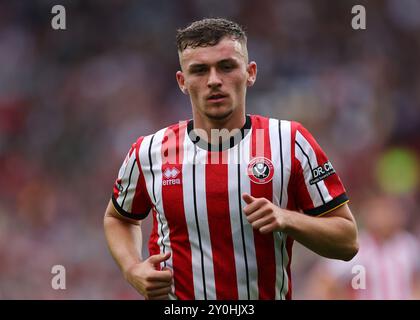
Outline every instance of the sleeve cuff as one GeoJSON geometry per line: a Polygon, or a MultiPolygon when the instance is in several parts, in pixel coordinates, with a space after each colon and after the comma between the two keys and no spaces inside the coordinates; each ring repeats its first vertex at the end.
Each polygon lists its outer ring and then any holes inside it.
{"type": "Polygon", "coordinates": [[[306,210],[304,210],[304,213],[311,216],[319,216],[327,213],[343,205],[349,201],[349,199],[345,192],[329,202],[321,206],[312,209],[306,210]]]}
{"type": "Polygon", "coordinates": [[[145,219],[148,215],[150,211],[147,211],[149,212],[139,214],[135,213],[130,213],[124,210],[118,203],[113,194],[112,197],[112,202],[115,209],[121,216],[132,219],[137,220],[141,220],[145,219]]]}

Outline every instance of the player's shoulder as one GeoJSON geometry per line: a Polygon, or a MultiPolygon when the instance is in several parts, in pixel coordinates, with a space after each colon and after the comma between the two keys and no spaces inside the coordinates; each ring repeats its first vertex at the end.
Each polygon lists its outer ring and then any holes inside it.
{"type": "Polygon", "coordinates": [[[297,131],[298,130],[307,131],[307,130],[303,124],[295,120],[289,120],[272,117],[265,116],[257,114],[249,114],[250,117],[253,124],[264,124],[269,127],[275,127],[273,126],[279,127],[279,126],[287,130],[288,129],[293,133],[297,131]]]}
{"type": "Polygon", "coordinates": [[[179,132],[187,127],[188,123],[191,119],[187,119],[189,120],[182,120],[176,123],[169,125],[151,133],[145,135],[139,136],[134,144],[138,147],[142,144],[152,144],[153,142],[162,141],[165,135],[170,137],[173,135],[177,135],[179,132]]]}
{"type": "Polygon", "coordinates": [[[258,114],[248,114],[246,115],[250,117],[252,123],[255,124],[259,124],[259,123],[271,126],[276,125],[274,126],[278,126],[281,123],[290,124],[294,122],[295,121],[285,120],[269,116],[266,116],[258,114]]]}

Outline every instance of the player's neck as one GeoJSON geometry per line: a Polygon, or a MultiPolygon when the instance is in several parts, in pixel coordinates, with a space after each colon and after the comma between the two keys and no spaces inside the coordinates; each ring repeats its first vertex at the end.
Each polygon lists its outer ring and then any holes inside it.
{"type": "Polygon", "coordinates": [[[196,131],[198,135],[199,135],[209,143],[215,145],[217,145],[228,139],[244,126],[246,121],[245,112],[246,111],[242,110],[236,114],[232,114],[229,118],[220,120],[210,119],[206,117],[200,115],[194,114],[194,129],[201,129],[196,131]],[[212,130],[219,130],[220,134],[212,134],[212,130]],[[205,135],[200,134],[200,130],[204,130],[205,135]]]}

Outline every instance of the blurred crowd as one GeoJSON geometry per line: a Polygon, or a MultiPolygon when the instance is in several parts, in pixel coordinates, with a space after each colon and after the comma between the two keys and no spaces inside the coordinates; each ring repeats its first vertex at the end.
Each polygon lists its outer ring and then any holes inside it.
{"type": "MultiPolygon", "coordinates": [[[[310,130],[327,153],[343,181],[351,200],[350,206],[355,215],[362,234],[369,234],[380,246],[393,237],[377,237],[369,227],[369,213],[395,207],[390,214],[381,215],[377,220],[395,224],[394,232],[402,232],[417,246],[420,238],[419,192],[420,161],[420,2],[416,0],[348,1],[273,0],[217,1],[213,0],[69,1],[0,1],[0,299],[138,299],[136,292],[125,282],[107,249],[102,226],[103,214],[112,191],[113,182],[128,149],[138,136],[149,134],[171,124],[192,117],[189,99],[180,93],[175,79],[178,63],[175,41],[175,30],[204,17],[227,17],[245,26],[248,34],[249,57],[259,65],[256,85],[247,92],[247,112],[298,121],[310,130]],[[366,7],[367,30],[353,30],[351,9],[356,3],[366,7]],[[51,7],[61,3],[66,9],[66,30],[53,30],[51,7]],[[51,285],[53,265],[63,265],[66,270],[66,290],[53,290],[51,285]],[[385,207],[374,198],[393,205],[385,207]],[[404,216],[393,220],[393,214],[404,216]]],[[[353,294],[346,296],[337,294],[340,280],[345,288],[350,282],[325,260],[296,244],[292,267],[295,299],[358,298],[353,294]]],[[[420,263],[413,258],[410,282],[413,291],[403,298],[420,298],[417,289],[420,263]]],[[[381,265],[380,258],[370,255],[370,265],[381,265]]],[[[145,244],[151,221],[145,221],[145,244]]],[[[391,277],[403,269],[391,266],[391,277]]]]}

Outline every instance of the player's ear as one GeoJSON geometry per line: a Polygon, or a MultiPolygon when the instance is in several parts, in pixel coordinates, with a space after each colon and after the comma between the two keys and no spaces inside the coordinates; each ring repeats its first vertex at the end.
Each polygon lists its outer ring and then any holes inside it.
{"type": "Polygon", "coordinates": [[[178,83],[180,89],[184,94],[188,94],[188,91],[186,87],[185,86],[185,79],[183,74],[182,71],[177,71],[176,74],[177,83],[178,83]]]}
{"type": "Polygon", "coordinates": [[[252,61],[248,64],[247,69],[248,76],[247,81],[247,86],[249,87],[253,85],[255,83],[257,74],[257,65],[255,61],[252,61]]]}

